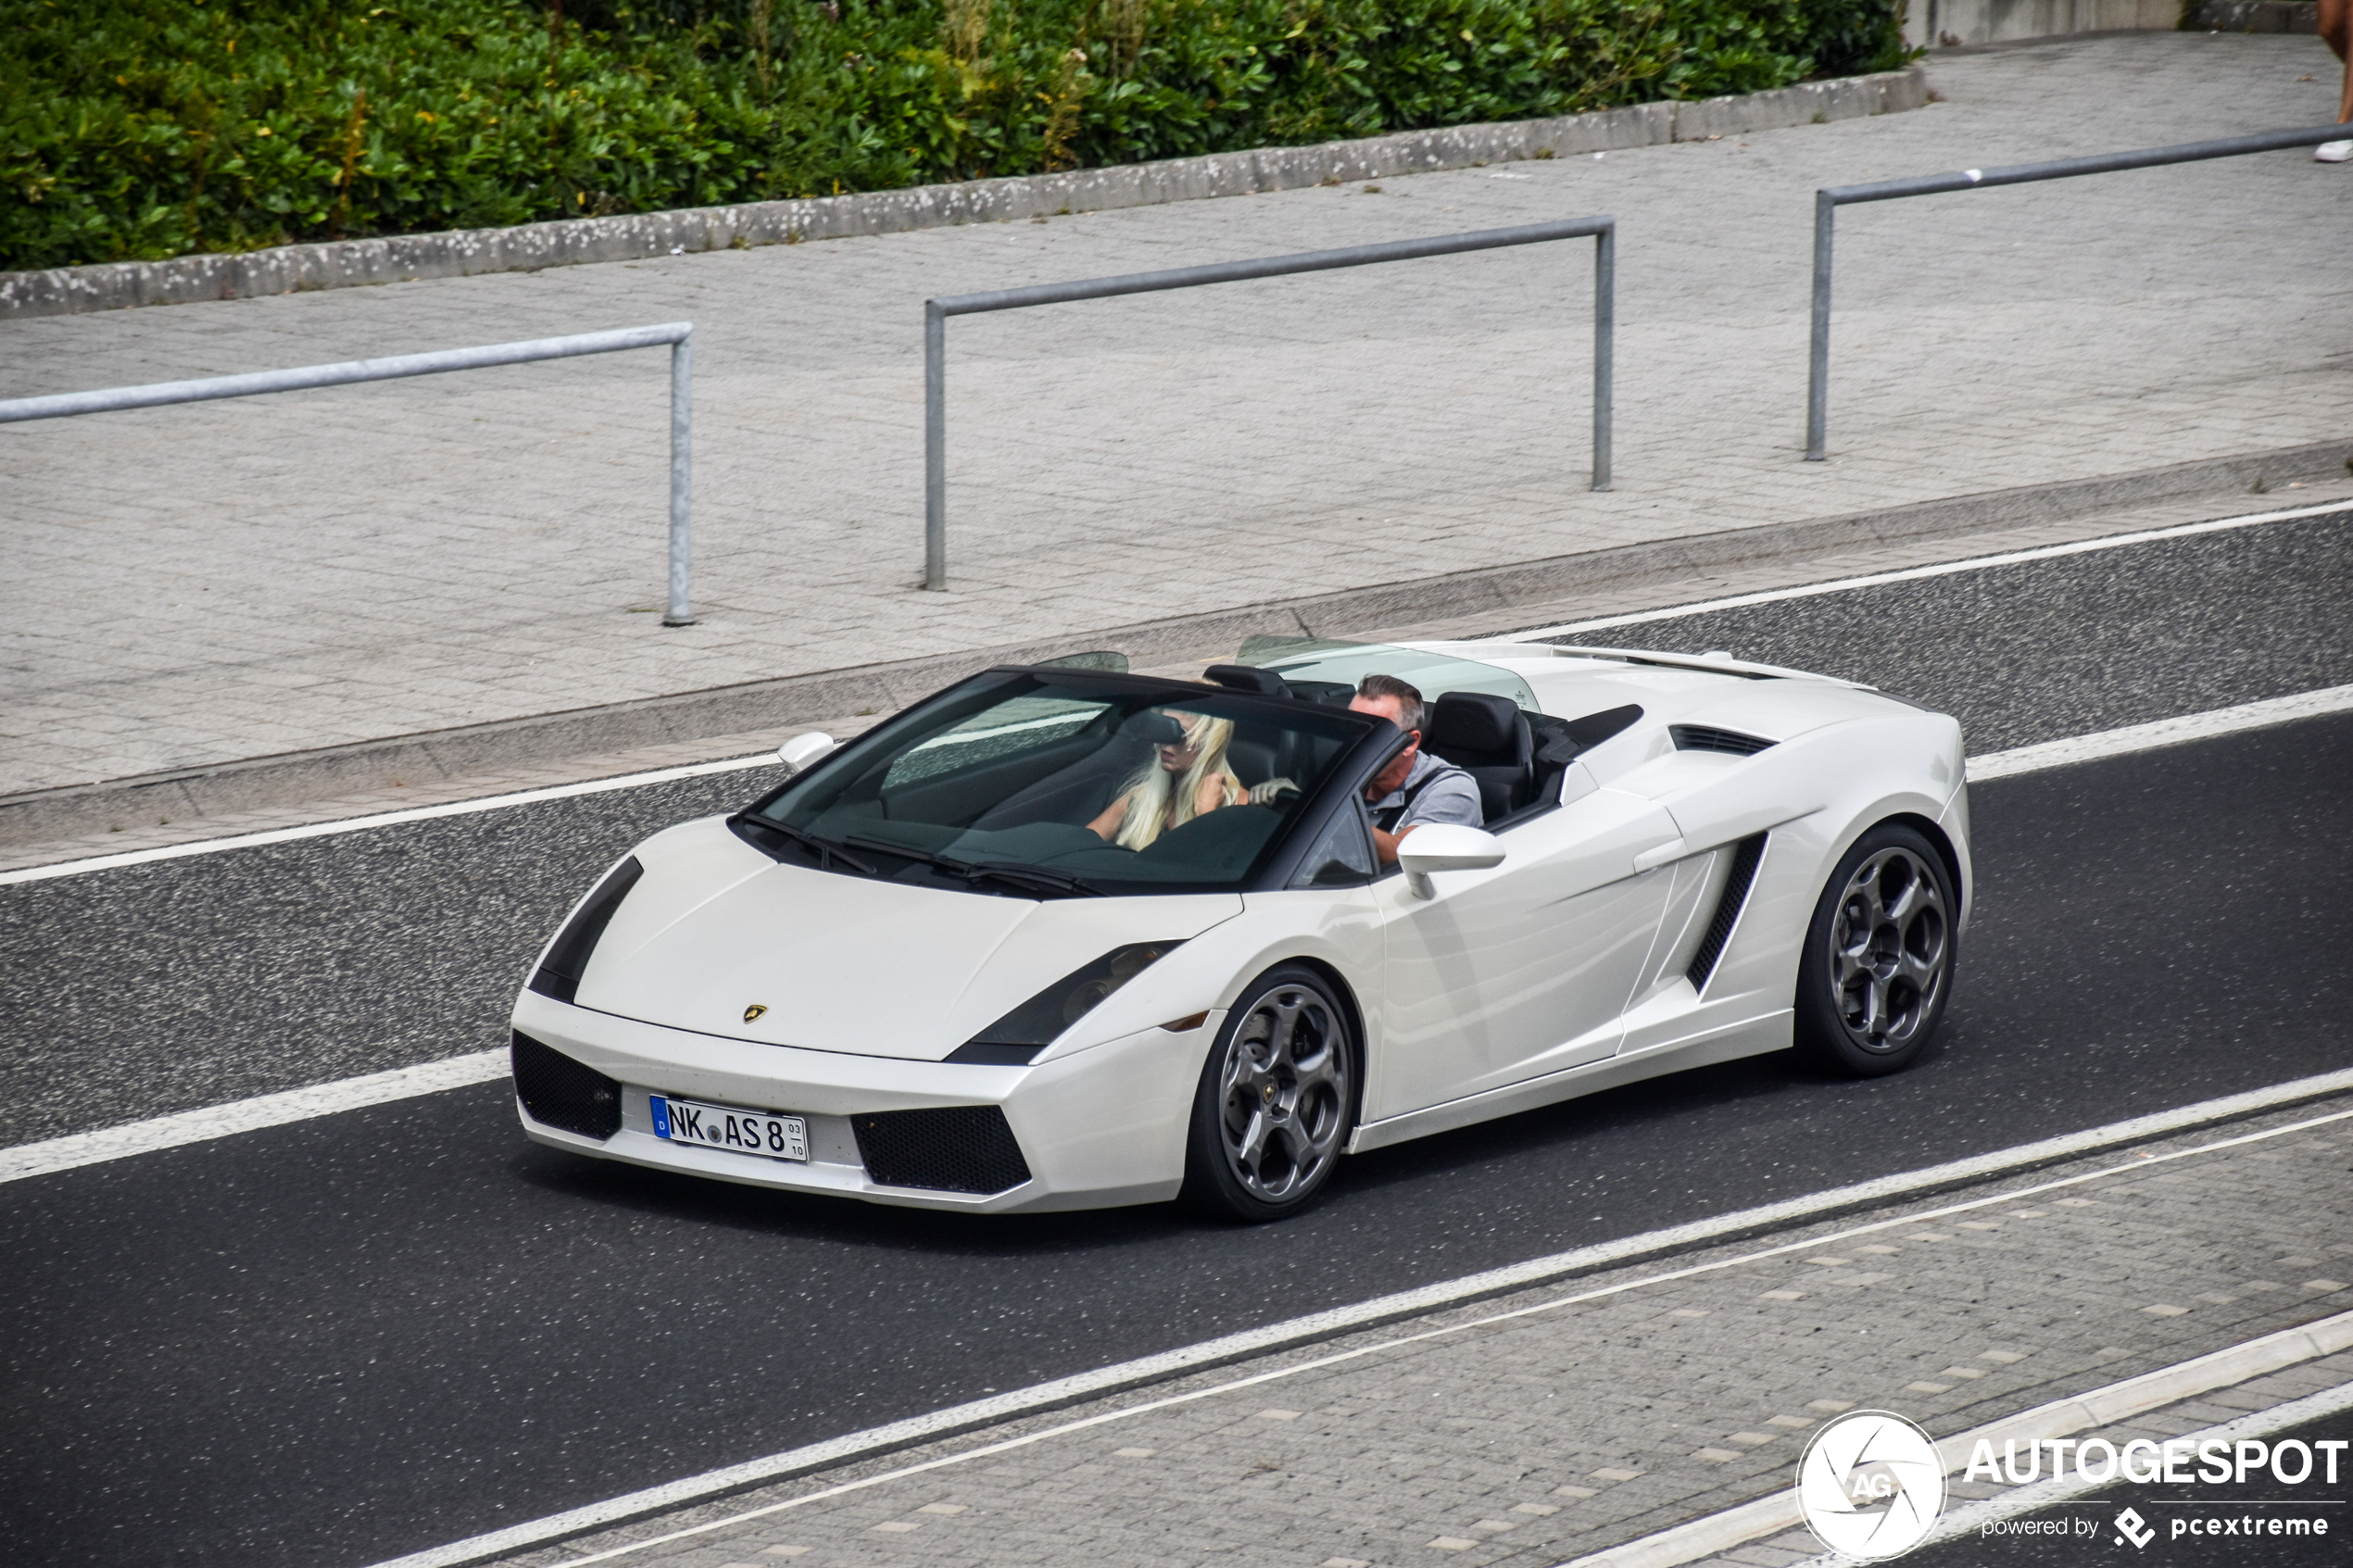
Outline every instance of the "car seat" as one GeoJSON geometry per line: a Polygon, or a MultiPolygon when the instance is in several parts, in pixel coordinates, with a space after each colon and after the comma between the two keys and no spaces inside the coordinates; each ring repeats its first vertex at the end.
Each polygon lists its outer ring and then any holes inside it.
{"type": "Polygon", "coordinates": [[[1439,696],[1431,709],[1423,746],[1434,755],[1465,770],[1478,785],[1485,822],[1491,825],[1526,807],[1534,792],[1533,738],[1529,721],[1516,703],[1502,696],[1474,692],[1449,692],[1439,696]]]}

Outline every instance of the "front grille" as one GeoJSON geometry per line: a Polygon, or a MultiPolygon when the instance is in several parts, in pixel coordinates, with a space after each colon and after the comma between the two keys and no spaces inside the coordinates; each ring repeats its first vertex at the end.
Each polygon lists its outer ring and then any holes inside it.
{"type": "Polygon", "coordinates": [[[516,1031],[512,1037],[511,1057],[517,1097],[533,1121],[599,1141],[607,1140],[618,1131],[622,1122],[621,1084],[535,1039],[516,1031]]]}
{"type": "Polygon", "coordinates": [[[1713,726],[1679,724],[1669,726],[1674,744],[1678,749],[1710,751],[1743,756],[1754,755],[1775,745],[1774,741],[1713,726]]]}
{"type": "Polygon", "coordinates": [[[854,1115],[850,1121],[868,1176],[878,1185],[978,1194],[993,1194],[1029,1181],[1031,1173],[1000,1108],[994,1105],[938,1108],[854,1115]]]}
{"type": "Polygon", "coordinates": [[[1702,942],[1687,968],[1687,977],[1695,990],[1703,990],[1718,963],[1751,889],[1768,835],[1759,834],[1740,841],[1733,855],[1727,881],[1702,942]]]}

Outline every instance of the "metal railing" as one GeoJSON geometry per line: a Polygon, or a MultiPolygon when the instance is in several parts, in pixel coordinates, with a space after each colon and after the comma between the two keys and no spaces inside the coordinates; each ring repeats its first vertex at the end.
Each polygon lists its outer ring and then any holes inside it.
{"type": "Polygon", "coordinates": [[[925,589],[947,587],[944,325],[948,317],[1289,275],[1585,237],[1596,240],[1592,490],[1609,491],[1614,326],[1614,218],[1603,216],[1348,247],[1325,251],[935,298],[925,301],[925,589]]]}
{"type": "Polygon", "coordinates": [[[1,423],[285,392],[667,345],[671,347],[671,440],[668,583],[664,625],[693,625],[690,603],[691,523],[690,508],[692,323],[674,322],[521,342],[235,375],[0,401],[1,423]]]}
{"type": "Polygon", "coordinates": [[[2205,160],[2302,146],[2353,136],[2353,127],[2337,125],[2272,132],[1987,169],[1971,169],[1817,190],[1806,461],[1825,459],[1829,341],[1831,290],[1831,258],[1835,211],[1840,206],[2205,160]]]}

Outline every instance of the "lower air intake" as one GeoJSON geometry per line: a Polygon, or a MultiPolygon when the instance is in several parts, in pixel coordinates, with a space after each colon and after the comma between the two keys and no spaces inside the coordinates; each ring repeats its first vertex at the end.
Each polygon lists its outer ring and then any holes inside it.
{"type": "Polygon", "coordinates": [[[518,1032],[512,1037],[511,1057],[516,1093],[526,1112],[537,1123],[600,1141],[609,1139],[620,1129],[622,1117],[620,1083],[559,1052],[540,1041],[518,1032]]]}
{"type": "Polygon", "coordinates": [[[1032,1175],[1000,1108],[988,1104],[854,1115],[850,1120],[868,1177],[878,1185],[986,1195],[997,1193],[1028,1181],[1032,1175]]]}

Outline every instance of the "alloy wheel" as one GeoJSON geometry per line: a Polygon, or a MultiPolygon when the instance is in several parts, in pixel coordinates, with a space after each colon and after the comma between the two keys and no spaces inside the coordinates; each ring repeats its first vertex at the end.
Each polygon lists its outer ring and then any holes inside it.
{"type": "Polygon", "coordinates": [[[1349,1102],[1349,1063],[1344,1030],[1330,1000],[1304,985],[1282,985],[1261,996],[1231,1036],[1220,1078],[1219,1122],[1227,1168],[1250,1196],[1267,1203],[1284,1203],[1315,1185],[1338,1154],[1349,1102]]]}
{"type": "Polygon", "coordinates": [[[1912,850],[1897,846],[1869,856],[1857,867],[1843,892],[1830,934],[1830,975],[1833,1004],[1846,1034],[1858,1047],[1875,1053],[1890,1053],[1906,1047],[1934,1015],[1950,963],[1950,916],[1940,883],[1928,865],[1912,850]]]}

